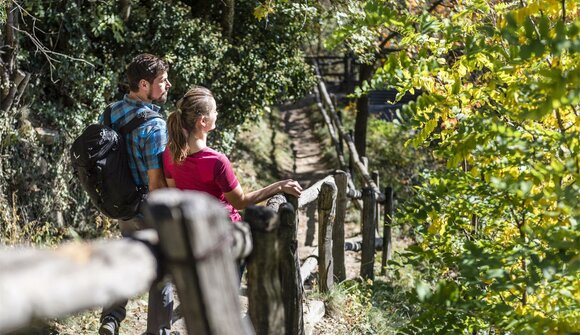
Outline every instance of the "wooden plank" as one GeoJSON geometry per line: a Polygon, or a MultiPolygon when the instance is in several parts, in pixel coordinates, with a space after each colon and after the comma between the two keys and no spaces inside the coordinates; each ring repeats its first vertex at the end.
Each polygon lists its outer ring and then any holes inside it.
{"type": "Polygon", "coordinates": [[[266,206],[271,209],[276,213],[278,213],[280,206],[281,205],[288,202],[287,198],[281,193],[280,193],[273,196],[267,201],[266,206]]]}
{"type": "Polygon", "coordinates": [[[348,201],[347,194],[347,181],[348,177],[345,172],[340,170],[335,172],[334,177],[337,189],[336,206],[336,216],[332,232],[334,268],[334,276],[339,283],[346,279],[345,260],[345,250],[344,246],[345,242],[345,234],[344,229],[347,201],[348,201]]]}
{"type": "Polygon", "coordinates": [[[300,268],[300,273],[302,285],[304,285],[305,281],[317,270],[319,262],[318,259],[318,249],[315,249],[313,254],[307,258],[305,260],[302,264],[300,268]]]}
{"type": "Polygon", "coordinates": [[[334,177],[332,176],[328,176],[320,180],[315,183],[307,189],[302,192],[298,200],[298,208],[301,209],[312,202],[318,199],[320,191],[321,185],[328,181],[332,181],[333,183],[334,177]]]}
{"type": "MultiPolygon", "coordinates": [[[[380,220],[381,216],[380,207],[381,206],[379,201],[376,201],[375,204],[376,208],[375,209],[375,220],[374,224],[375,232],[376,236],[380,236],[380,220]]],[[[371,174],[372,179],[375,183],[376,185],[380,185],[380,179],[378,171],[374,170],[371,174]]]]}
{"type": "Polygon", "coordinates": [[[112,304],[121,300],[125,300],[148,291],[151,284],[157,277],[157,260],[149,245],[156,243],[156,232],[150,231],[134,235],[141,239],[100,240],[89,242],[65,244],[55,249],[35,249],[28,247],[18,247],[0,251],[0,327],[0,333],[8,332],[27,325],[35,318],[57,318],[88,309],[112,304]]]}
{"type": "Polygon", "coordinates": [[[248,262],[247,271],[249,308],[248,312],[257,334],[283,334],[285,330],[285,315],[282,301],[281,284],[279,274],[279,246],[277,232],[279,225],[278,217],[272,209],[264,207],[253,206],[246,208],[244,220],[251,225],[254,248],[247,260],[248,262]]]}
{"type": "Polygon", "coordinates": [[[332,231],[336,210],[336,204],[337,188],[333,180],[322,183],[318,204],[318,213],[319,225],[318,238],[319,260],[319,288],[321,292],[327,292],[333,287],[334,275],[332,253],[333,246],[332,235],[332,231]]]}
{"type": "Polygon", "coordinates": [[[363,240],[361,254],[361,269],[360,274],[363,279],[374,279],[374,264],[375,254],[374,250],[375,236],[375,230],[374,225],[376,213],[375,212],[376,207],[375,203],[376,201],[375,196],[376,194],[371,187],[365,187],[363,190],[363,205],[364,207],[363,212],[362,235],[363,240]]]}
{"type": "Polygon", "coordinates": [[[241,318],[238,294],[239,289],[237,265],[231,251],[232,225],[222,204],[206,193],[173,189],[163,189],[151,193],[148,198],[148,204],[144,207],[145,217],[149,224],[156,226],[159,232],[161,252],[167,262],[167,267],[173,278],[179,295],[186,324],[189,333],[205,335],[224,334],[253,334],[252,330],[248,328],[241,318]]]}
{"type": "Polygon", "coordinates": [[[241,221],[239,222],[233,222],[232,227],[232,242],[231,251],[233,256],[236,260],[240,260],[245,258],[251,253],[253,246],[251,236],[251,227],[246,223],[241,221]]]}
{"type": "Polygon", "coordinates": [[[318,88],[315,87],[315,93],[318,102],[317,105],[319,108],[327,126],[329,130],[333,144],[335,148],[341,169],[346,169],[346,165],[345,161],[339,140],[339,138],[337,134],[330,118],[323,105],[320,101],[320,94],[318,88]]]}
{"type": "Polygon", "coordinates": [[[349,148],[349,152],[352,156],[355,168],[360,173],[364,180],[367,185],[376,193],[375,197],[378,202],[384,202],[385,196],[379,189],[378,187],[372,179],[367,169],[361,161],[356,150],[354,143],[348,134],[344,137],[346,141],[349,148]]]}

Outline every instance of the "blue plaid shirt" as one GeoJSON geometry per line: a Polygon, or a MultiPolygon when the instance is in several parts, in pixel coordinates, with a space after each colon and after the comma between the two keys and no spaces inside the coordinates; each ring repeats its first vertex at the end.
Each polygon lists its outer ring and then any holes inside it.
{"type": "MultiPolygon", "coordinates": [[[[149,186],[147,171],[150,169],[157,169],[162,168],[162,153],[164,152],[167,142],[167,133],[166,122],[158,117],[145,122],[131,133],[126,135],[125,139],[128,155],[130,154],[129,165],[135,184],[139,186],[149,186]]],[[[146,111],[148,109],[159,113],[160,107],[153,104],[131,99],[126,94],[123,99],[112,104],[111,109],[111,121],[113,129],[117,131],[132,120],[138,114],[146,111]]],[[[99,123],[104,123],[104,116],[103,113],[99,118],[99,123]]]]}

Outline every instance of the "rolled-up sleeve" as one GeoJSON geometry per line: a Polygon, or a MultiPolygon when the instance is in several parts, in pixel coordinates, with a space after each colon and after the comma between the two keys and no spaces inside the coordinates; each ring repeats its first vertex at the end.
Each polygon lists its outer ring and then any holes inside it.
{"type": "Polygon", "coordinates": [[[165,124],[165,121],[157,119],[155,123],[147,127],[147,135],[143,149],[143,160],[147,170],[163,168],[163,160],[162,156],[167,144],[167,132],[165,124]]]}

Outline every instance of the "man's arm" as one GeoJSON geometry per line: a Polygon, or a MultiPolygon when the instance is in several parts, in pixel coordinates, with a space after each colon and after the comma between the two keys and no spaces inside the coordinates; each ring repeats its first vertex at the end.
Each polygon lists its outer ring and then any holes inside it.
{"type": "Polygon", "coordinates": [[[149,181],[149,192],[151,192],[157,189],[168,187],[164,176],[163,169],[159,168],[156,169],[151,169],[147,170],[148,177],[149,181]]]}

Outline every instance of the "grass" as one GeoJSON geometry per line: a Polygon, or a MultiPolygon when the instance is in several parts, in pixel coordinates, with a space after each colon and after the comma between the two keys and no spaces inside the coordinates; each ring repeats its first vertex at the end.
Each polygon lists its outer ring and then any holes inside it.
{"type": "MultiPolygon", "coordinates": [[[[410,303],[409,296],[414,291],[414,279],[418,275],[412,268],[389,265],[385,276],[376,276],[374,281],[369,280],[365,281],[360,278],[351,279],[335,285],[331,291],[325,294],[311,293],[307,298],[324,300],[327,312],[327,316],[324,321],[317,326],[317,333],[326,335],[359,334],[379,334],[384,335],[395,334],[417,314],[417,309],[410,303]]],[[[406,248],[406,242],[397,239],[394,255],[395,261],[399,258],[399,253],[406,248]]],[[[380,252],[376,255],[375,274],[380,273],[380,252]]]]}

